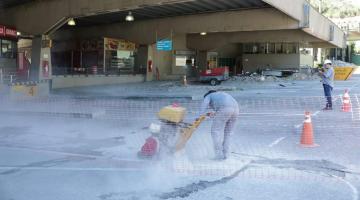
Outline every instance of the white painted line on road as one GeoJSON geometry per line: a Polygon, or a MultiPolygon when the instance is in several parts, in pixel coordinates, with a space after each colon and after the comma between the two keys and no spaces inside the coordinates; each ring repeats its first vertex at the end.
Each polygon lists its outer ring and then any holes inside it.
{"type": "MultiPolygon", "coordinates": [[[[80,157],[96,159],[105,160],[109,160],[119,162],[133,163],[137,164],[136,163],[150,162],[151,161],[147,161],[132,159],[121,159],[114,157],[116,156],[110,157],[98,155],[91,155],[85,154],[71,153],[58,151],[50,150],[40,149],[25,147],[19,147],[5,146],[1,146],[0,144],[0,149],[9,149],[18,150],[31,151],[39,153],[48,153],[61,155],[65,156],[69,156],[80,157]]],[[[0,168],[1,170],[1,165],[0,168]]]]}
{"type": "Polygon", "coordinates": [[[299,128],[304,124],[298,124],[294,126],[296,127],[294,128],[299,128]]]}
{"type": "Polygon", "coordinates": [[[316,111],[313,115],[313,116],[317,116],[320,112],[321,111],[316,111]]]}
{"type": "Polygon", "coordinates": [[[360,83],[357,83],[355,84],[348,89],[349,92],[354,88],[358,86],[360,83]]]}
{"type": "Polygon", "coordinates": [[[304,114],[288,113],[241,113],[238,115],[273,115],[280,116],[278,115],[283,116],[303,116],[304,114]]]}
{"type": "Polygon", "coordinates": [[[281,137],[279,138],[273,142],[269,145],[267,146],[272,147],[276,145],[286,138],[287,137],[281,137]]]}
{"type": "Polygon", "coordinates": [[[0,171],[3,170],[5,171],[1,172],[0,173],[0,174],[10,170],[19,170],[24,171],[22,170],[29,171],[72,171],[138,171],[142,169],[144,170],[146,168],[120,168],[122,167],[114,168],[100,168],[102,167],[96,168],[90,168],[72,167],[27,167],[17,166],[11,167],[13,166],[9,166],[5,167],[0,167],[0,171]]]}
{"type": "Polygon", "coordinates": [[[51,150],[41,149],[25,147],[21,147],[5,146],[1,146],[0,144],[0,149],[3,148],[7,149],[22,150],[29,151],[29,150],[34,152],[43,153],[60,154],[58,155],[72,156],[76,157],[76,156],[80,157],[95,158],[93,159],[99,158],[103,158],[102,156],[92,155],[81,154],[75,153],[63,152],[51,150]]]}
{"type": "MultiPolygon", "coordinates": [[[[313,114],[311,115],[314,117],[315,117],[322,111],[319,110],[317,111],[313,114]]],[[[298,124],[294,126],[294,127],[298,129],[299,128],[304,124],[302,123],[300,124],[298,124]]]]}
{"type": "Polygon", "coordinates": [[[348,181],[343,178],[336,176],[332,175],[332,177],[333,177],[349,186],[349,187],[352,191],[352,200],[358,200],[359,198],[359,193],[356,187],[348,181]]]}

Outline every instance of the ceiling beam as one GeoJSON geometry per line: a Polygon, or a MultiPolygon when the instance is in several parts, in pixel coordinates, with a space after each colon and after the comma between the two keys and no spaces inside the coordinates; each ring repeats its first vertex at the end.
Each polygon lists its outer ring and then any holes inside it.
{"type": "Polygon", "coordinates": [[[239,4],[237,4],[232,0],[217,0],[220,1],[228,7],[233,8],[239,7],[239,4]]]}
{"type": "Polygon", "coordinates": [[[223,10],[227,9],[227,6],[222,3],[217,0],[197,0],[200,2],[210,5],[214,7],[218,10],[221,9],[219,10],[223,10]]]}

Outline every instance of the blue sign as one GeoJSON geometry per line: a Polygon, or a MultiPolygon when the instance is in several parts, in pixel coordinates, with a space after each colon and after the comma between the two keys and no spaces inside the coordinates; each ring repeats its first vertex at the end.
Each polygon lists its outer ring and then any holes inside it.
{"type": "Polygon", "coordinates": [[[172,49],[172,40],[164,39],[166,40],[163,40],[157,41],[156,47],[157,45],[157,50],[162,51],[171,51],[172,49]]]}

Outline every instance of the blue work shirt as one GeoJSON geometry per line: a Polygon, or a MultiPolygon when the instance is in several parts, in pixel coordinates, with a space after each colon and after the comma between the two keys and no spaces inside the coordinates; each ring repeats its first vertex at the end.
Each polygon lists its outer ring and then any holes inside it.
{"type": "Polygon", "coordinates": [[[322,83],[328,85],[332,87],[334,87],[334,71],[333,67],[329,67],[327,70],[325,67],[325,71],[321,76],[322,80],[321,81],[322,83]]]}
{"type": "Polygon", "coordinates": [[[200,113],[201,115],[206,114],[206,113],[208,109],[212,109],[217,112],[218,111],[222,110],[225,111],[230,111],[235,113],[239,113],[239,107],[237,101],[230,95],[224,92],[215,92],[206,96],[202,104],[200,113]]]}

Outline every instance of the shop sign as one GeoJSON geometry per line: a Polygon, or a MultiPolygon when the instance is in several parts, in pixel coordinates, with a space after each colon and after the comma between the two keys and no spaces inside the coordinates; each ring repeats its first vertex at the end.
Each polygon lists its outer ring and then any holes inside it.
{"type": "Polygon", "coordinates": [[[0,25],[0,36],[4,37],[17,38],[17,31],[16,29],[12,29],[4,26],[2,25],[0,25]]]}
{"type": "Polygon", "coordinates": [[[135,43],[130,42],[125,40],[117,39],[108,38],[104,38],[104,46],[105,50],[123,50],[134,51],[136,47],[135,43]]]}
{"type": "Polygon", "coordinates": [[[166,40],[157,41],[156,47],[157,45],[157,50],[162,51],[171,51],[172,49],[172,40],[164,39],[166,40]]]}
{"type": "Polygon", "coordinates": [[[16,38],[17,36],[17,31],[15,29],[5,28],[5,36],[8,37],[12,37],[16,38]]]}
{"type": "Polygon", "coordinates": [[[0,24],[0,36],[5,36],[5,26],[1,26],[0,24]]]}

